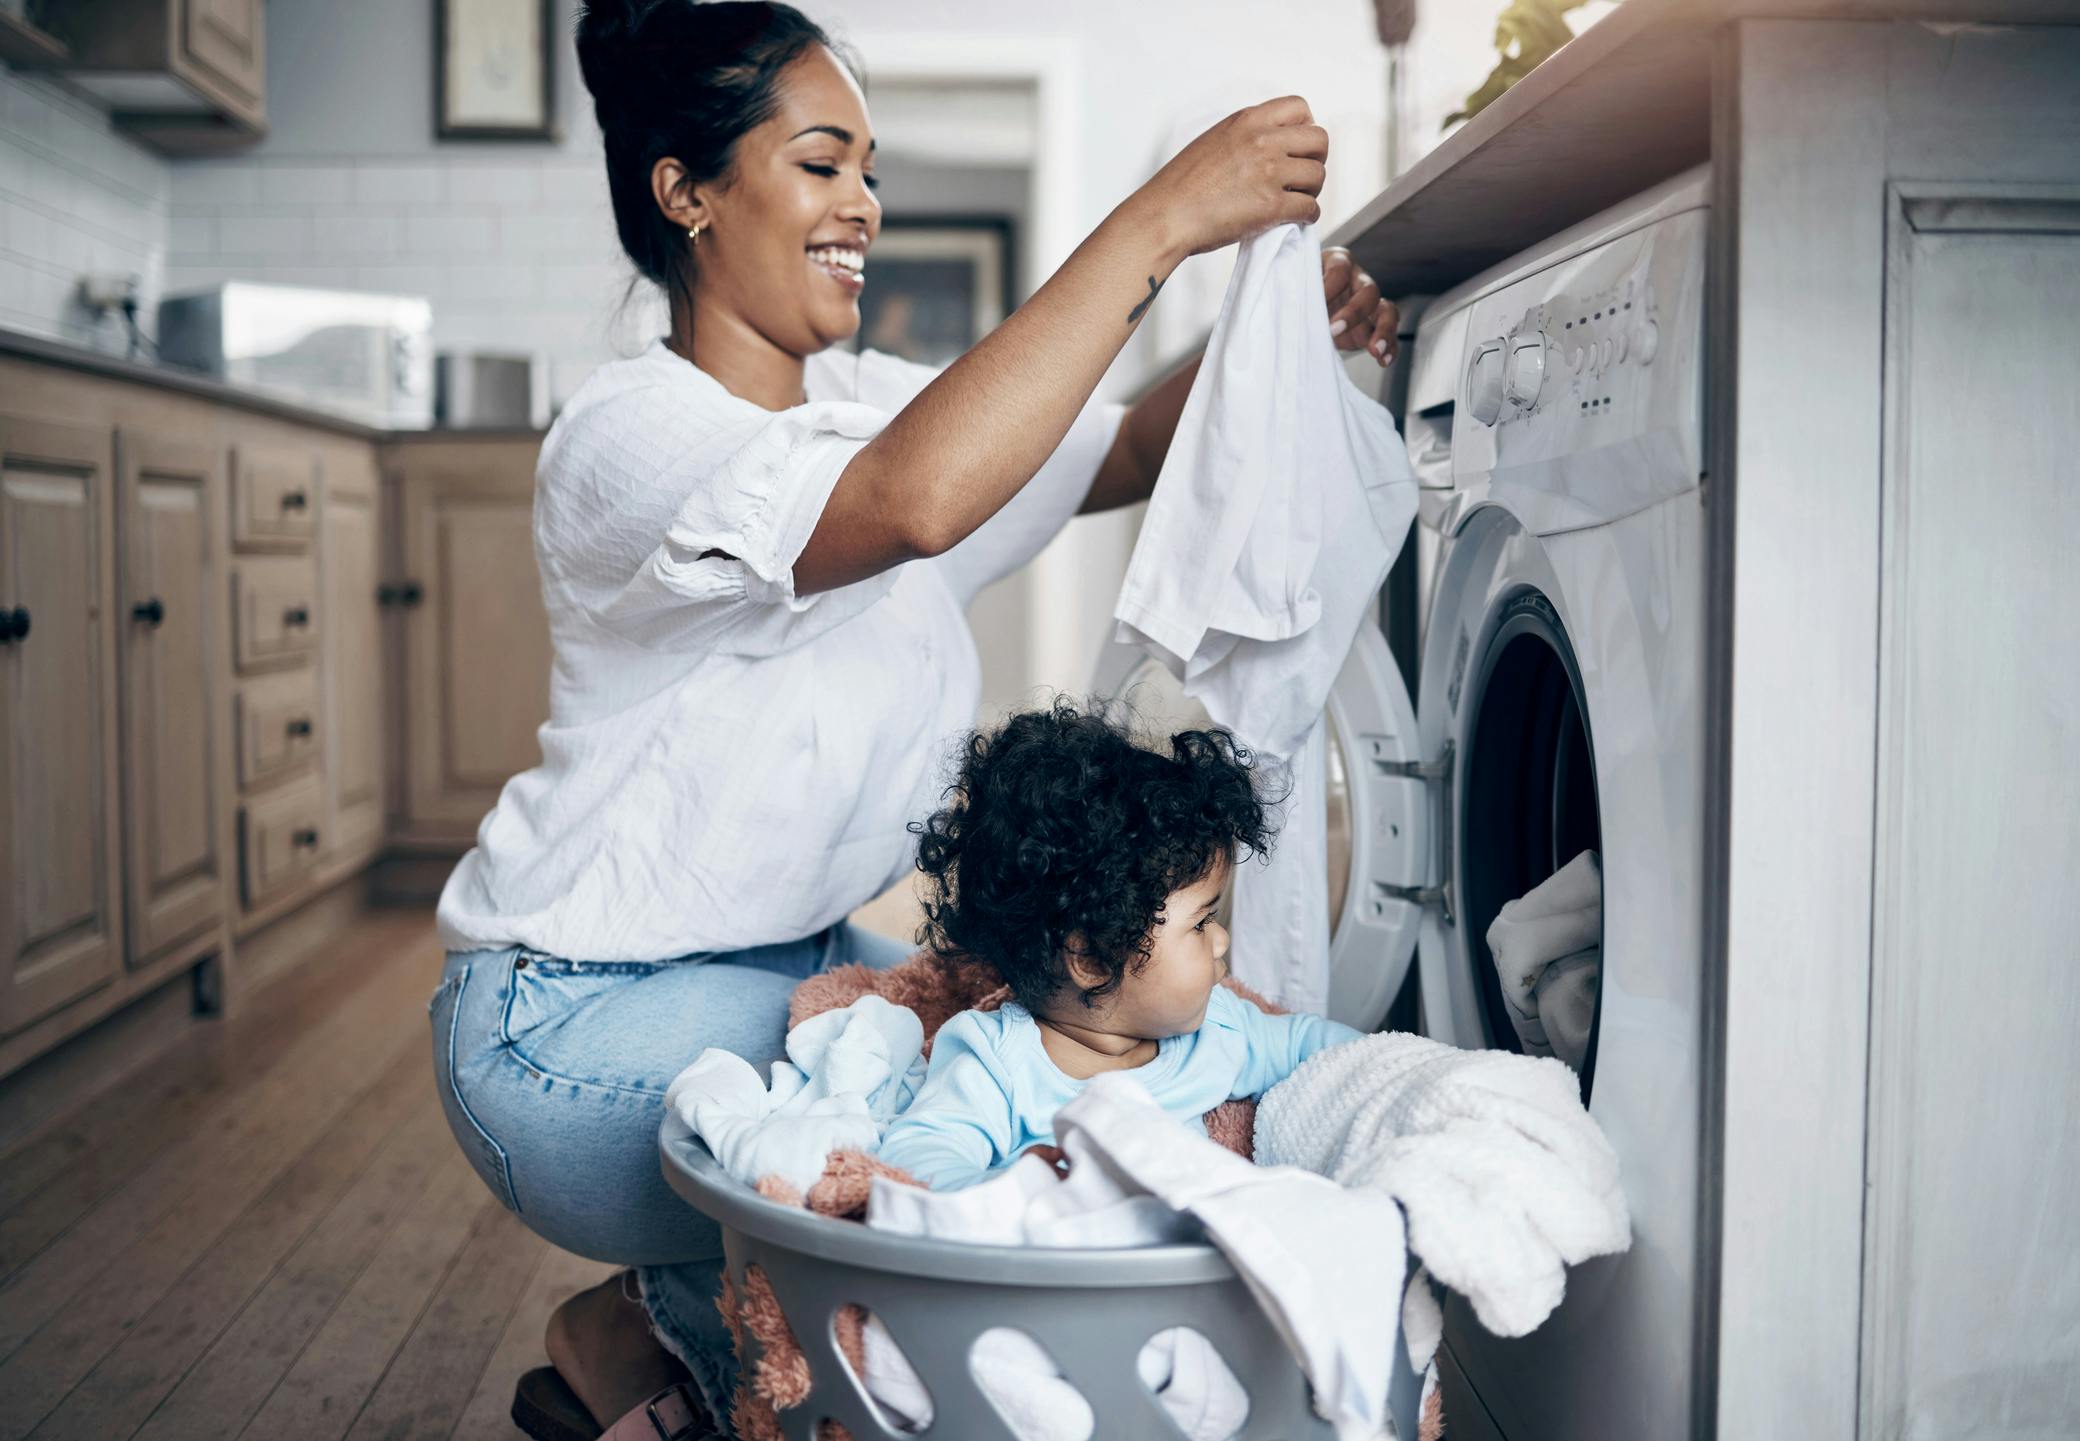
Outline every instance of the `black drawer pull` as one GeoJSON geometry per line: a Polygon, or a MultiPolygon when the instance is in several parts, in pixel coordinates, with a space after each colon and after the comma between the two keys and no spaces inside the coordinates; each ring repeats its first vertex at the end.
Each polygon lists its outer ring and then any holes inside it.
{"type": "Polygon", "coordinates": [[[284,625],[291,627],[303,627],[309,625],[309,612],[307,608],[300,606],[290,608],[284,612],[284,625]]]}
{"type": "Polygon", "coordinates": [[[11,611],[0,609],[0,645],[26,638],[29,633],[31,617],[27,609],[17,606],[11,611]]]}
{"type": "Polygon", "coordinates": [[[134,619],[141,621],[155,628],[162,624],[165,616],[165,608],[162,601],[155,596],[146,601],[133,606],[132,614],[134,619]]]}
{"type": "Polygon", "coordinates": [[[295,831],[292,836],[292,845],[300,848],[304,847],[315,848],[319,840],[319,832],[312,827],[295,831]]]}
{"type": "Polygon", "coordinates": [[[381,585],[378,589],[378,601],[380,605],[411,607],[418,605],[424,596],[421,585],[415,581],[407,581],[402,583],[381,585]]]}
{"type": "Polygon", "coordinates": [[[287,722],[287,734],[294,737],[306,737],[312,735],[313,725],[311,720],[307,718],[296,718],[287,722]]]}
{"type": "Polygon", "coordinates": [[[305,492],[301,491],[283,493],[281,499],[281,508],[285,511],[304,511],[307,507],[308,501],[305,492]]]}

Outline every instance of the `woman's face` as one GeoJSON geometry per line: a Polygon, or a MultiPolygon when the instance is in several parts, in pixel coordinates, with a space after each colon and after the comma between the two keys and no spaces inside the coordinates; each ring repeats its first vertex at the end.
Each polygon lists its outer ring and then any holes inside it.
{"type": "Polygon", "coordinates": [[[701,187],[707,218],[696,253],[695,286],[701,309],[725,308],[774,345],[800,357],[817,352],[858,332],[866,252],[880,229],[881,208],[873,193],[873,143],[864,98],[851,74],[820,44],[798,56],[780,75],[778,113],[743,136],[737,147],[734,172],[726,188],[701,187]]]}

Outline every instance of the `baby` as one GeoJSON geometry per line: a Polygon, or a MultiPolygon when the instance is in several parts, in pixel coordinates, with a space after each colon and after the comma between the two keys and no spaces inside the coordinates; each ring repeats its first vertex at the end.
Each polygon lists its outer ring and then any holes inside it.
{"type": "Polygon", "coordinates": [[[1050,711],[1013,714],[996,732],[972,735],[945,807],[917,826],[920,868],[927,878],[926,941],[940,955],[965,954],[992,962],[1016,998],[994,1012],[963,1011],[937,1031],[925,1083],[882,1140],[879,1156],[937,1190],[961,1188],[1009,1166],[1029,1147],[1051,1143],[1053,1115],[1099,1072],[1129,1069],[1167,1113],[1203,1133],[1202,1114],[1228,1098],[1257,1096],[1321,1049],[1359,1037],[1355,1029],[1315,1015],[1268,1015],[1218,983],[1227,973],[1228,933],[1213,915],[1239,849],[1259,853],[1270,845],[1268,809],[1257,793],[1249,755],[1224,731],[1188,731],[1171,736],[1167,756],[1139,747],[1109,714],[1060,701],[1050,711]]]}

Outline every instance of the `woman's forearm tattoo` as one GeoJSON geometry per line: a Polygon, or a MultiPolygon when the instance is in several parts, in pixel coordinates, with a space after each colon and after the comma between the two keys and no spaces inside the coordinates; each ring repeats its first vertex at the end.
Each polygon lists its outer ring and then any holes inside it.
{"type": "Polygon", "coordinates": [[[1127,318],[1130,325],[1138,321],[1159,292],[1162,287],[1162,282],[1158,282],[1153,276],[1148,276],[1149,292],[1130,312],[1127,318]]]}

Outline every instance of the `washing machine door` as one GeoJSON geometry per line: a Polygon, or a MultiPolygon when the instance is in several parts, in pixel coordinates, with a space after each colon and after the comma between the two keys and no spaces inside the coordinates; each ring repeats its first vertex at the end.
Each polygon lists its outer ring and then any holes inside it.
{"type": "MultiPolygon", "coordinates": [[[[1326,709],[1327,892],[1332,962],[1327,1014],[1364,1032],[1377,1029],[1400,990],[1416,946],[1422,914],[1417,894],[1427,882],[1430,862],[1428,798],[1416,764],[1418,732],[1411,698],[1382,634],[1364,625],[1333,686],[1326,709]]],[[[1126,701],[1151,737],[1160,739],[1180,730],[1209,727],[1212,720],[1164,665],[1133,645],[1109,640],[1100,655],[1091,689],[1096,695],[1126,701]]],[[[1230,899],[1224,895],[1220,914],[1225,921],[1230,899]]]]}

